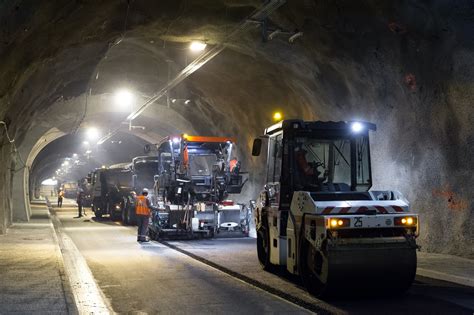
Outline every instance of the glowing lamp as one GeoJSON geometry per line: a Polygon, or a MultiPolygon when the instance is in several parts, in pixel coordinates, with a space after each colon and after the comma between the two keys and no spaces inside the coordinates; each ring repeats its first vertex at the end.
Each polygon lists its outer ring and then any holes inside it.
{"type": "Polygon", "coordinates": [[[275,112],[273,115],[273,120],[277,121],[281,121],[283,117],[283,115],[279,112],[275,112]]]}
{"type": "Polygon", "coordinates": [[[199,41],[192,41],[189,47],[190,50],[194,52],[198,52],[202,51],[206,48],[207,44],[205,42],[199,41]]]}
{"type": "Polygon", "coordinates": [[[361,132],[364,128],[364,126],[359,122],[353,122],[351,125],[351,130],[356,133],[361,132]]]}

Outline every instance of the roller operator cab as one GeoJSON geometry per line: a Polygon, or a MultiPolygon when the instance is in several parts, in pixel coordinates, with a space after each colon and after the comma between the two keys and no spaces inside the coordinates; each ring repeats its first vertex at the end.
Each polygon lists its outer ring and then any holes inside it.
{"type": "Polygon", "coordinates": [[[370,191],[372,180],[369,139],[369,130],[377,130],[374,124],[358,122],[307,122],[299,120],[285,120],[266,129],[263,137],[255,139],[252,154],[259,156],[264,139],[268,145],[266,169],[266,184],[255,203],[254,215],[257,231],[257,246],[258,258],[263,268],[269,270],[277,266],[285,266],[290,273],[300,275],[309,292],[318,296],[338,294],[358,294],[362,292],[403,292],[412,284],[416,271],[416,239],[419,227],[418,216],[410,211],[408,203],[398,191],[370,191]]]}

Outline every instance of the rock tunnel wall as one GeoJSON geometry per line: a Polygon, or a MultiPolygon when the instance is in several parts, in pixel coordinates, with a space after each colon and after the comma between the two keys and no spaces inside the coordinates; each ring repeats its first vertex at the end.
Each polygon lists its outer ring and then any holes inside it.
{"type": "MultiPolygon", "coordinates": [[[[474,7],[471,1],[324,1],[292,0],[282,7],[272,16],[270,27],[304,31],[304,36],[291,45],[284,36],[262,43],[261,29],[256,28],[232,40],[226,50],[178,87],[179,92],[193,98],[193,105],[173,108],[175,112],[189,122],[190,128],[200,133],[236,135],[240,143],[240,154],[245,157],[244,167],[251,172],[251,180],[244,194],[245,198],[254,195],[262,183],[262,161],[249,157],[251,139],[271,123],[269,114],[276,109],[282,110],[287,118],[300,117],[305,119],[338,120],[364,119],[376,123],[379,129],[372,137],[374,188],[399,190],[409,198],[412,208],[421,214],[421,244],[425,250],[474,257],[474,189],[473,164],[470,160],[474,152],[474,111],[472,107],[474,68],[474,7]]],[[[156,47],[205,37],[212,44],[222,40],[222,36],[261,2],[255,1],[240,2],[238,6],[232,1],[161,1],[157,3],[130,1],[127,25],[123,24],[127,1],[77,1],[74,5],[66,1],[50,1],[46,7],[31,1],[12,1],[2,9],[3,35],[0,92],[1,113],[20,142],[34,122],[33,117],[61,98],[78,97],[93,86],[93,95],[109,92],[105,83],[91,83],[100,67],[101,78],[122,75],[144,94],[152,94],[166,79],[167,71],[163,69],[163,56],[156,47]],[[129,38],[154,48],[144,49],[118,43],[121,37],[125,44],[129,38]],[[149,74],[139,76],[151,64],[158,68],[156,78],[149,74]],[[119,49],[120,54],[111,54],[113,49],[119,49]]],[[[2,169],[1,194],[9,199],[9,169],[2,169]]],[[[7,165],[11,155],[6,146],[2,150],[2,165],[7,165]]],[[[160,108],[147,109],[149,120],[160,115],[160,108]]],[[[3,201],[3,222],[8,222],[9,205],[3,201]]],[[[173,68],[178,69],[184,66],[182,60],[174,59],[173,68]]]]}

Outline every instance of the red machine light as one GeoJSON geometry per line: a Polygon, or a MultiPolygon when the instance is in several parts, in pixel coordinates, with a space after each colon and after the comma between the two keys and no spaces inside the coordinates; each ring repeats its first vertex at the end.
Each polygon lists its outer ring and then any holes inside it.
{"type": "Polygon", "coordinates": [[[231,200],[223,200],[221,203],[222,206],[233,206],[234,204],[235,203],[231,200]]]}

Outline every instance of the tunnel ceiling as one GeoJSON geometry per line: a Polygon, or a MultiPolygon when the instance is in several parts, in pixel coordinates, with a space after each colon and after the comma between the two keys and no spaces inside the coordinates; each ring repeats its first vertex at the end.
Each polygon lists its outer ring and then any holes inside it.
{"type": "MultiPolygon", "coordinates": [[[[473,173],[474,116],[471,102],[474,92],[473,80],[474,6],[472,1],[322,1],[292,0],[281,7],[267,20],[269,29],[282,29],[284,33],[266,42],[262,41],[262,26],[256,25],[227,41],[225,50],[170,92],[170,96],[180,100],[168,108],[164,97],[151,106],[134,123],[146,126],[146,135],[154,139],[175,132],[193,132],[203,134],[224,134],[238,137],[241,156],[251,175],[245,198],[253,196],[262,184],[261,161],[248,157],[251,139],[271,123],[271,112],[279,108],[287,118],[300,117],[305,119],[338,120],[362,119],[372,121],[379,126],[372,143],[374,187],[401,190],[423,216],[421,240],[426,249],[473,257],[473,173]],[[304,35],[290,44],[286,33],[302,31],[304,35]],[[439,234],[446,225],[452,226],[453,232],[439,234]],[[189,105],[180,101],[191,99],[189,105]]],[[[206,40],[210,47],[222,42],[227,34],[260,5],[261,1],[202,0],[198,1],[89,1],[13,1],[1,3],[0,82],[0,112],[20,146],[36,127],[57,127],[69,134],[90,126],[100,126],[105,132],[116,127],[129,113],[112,104],[113,93],[124,86],[137,94],[137,106],[157,91],[195,57],[185,50],[191,39],[206,40]]]]}

